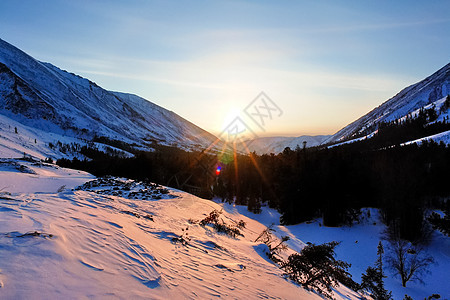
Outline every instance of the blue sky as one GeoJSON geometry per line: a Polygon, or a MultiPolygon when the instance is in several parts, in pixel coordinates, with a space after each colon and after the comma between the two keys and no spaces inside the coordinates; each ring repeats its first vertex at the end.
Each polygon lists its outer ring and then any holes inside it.
{"type": "Polygon", "coordinates": [[[50,62],[59,67],[91,79],[104,88],[137,94],[173,111],[209,131],[219,133],[236,114],[243,117],[242,110],[263,90],[283,111],[283,115],[267,124],[261,135],[331,134],[396,94],[403,88],[424,78],[449,62],[450,44],[450,1],[187,1],[69,1],[1,0],[0,5],[0,37],[40,60],[50,62]]]}

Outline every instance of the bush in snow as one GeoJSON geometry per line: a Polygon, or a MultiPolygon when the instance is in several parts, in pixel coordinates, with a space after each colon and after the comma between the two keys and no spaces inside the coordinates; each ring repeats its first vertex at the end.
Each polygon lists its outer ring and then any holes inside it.
{"type": "Polygon", "coordinates": [[[222,214],[222,211],[214,210],[212,211],[211,211],[209,215],[200,221],[199,220],[199,225],[204,226],[211,224],[214,229],[218,232],[221,232],[226,234],[234,238],[238,236],[243,236],[243,235],[240,230],[241,229],[245,227],[245,222],[241,220],[238,222],[236,226],[226,224],[219,216],[222,214]]]}
{"type": "Polygon", "coordinates": [[[209,215],[200,221],[199,223],[201,226],[205,226],[208,224],[213,224],[219,222],[219,216],[222,212],[223,211],[214,210],[212,211],[211,211],[209,215]]]}
{"type": "Polygon", "coordinates": [[[284,262],[280,256],[280,252],[287,250],[287,245],[284,243],[290,239],[288,236],[283,236],[280,241],[271,234],[275,231],[272,227],[273,223],[271,226],[266,228],[257,238],[255,242],[259,241],[264,243],[268,248],[267,256],[274,262],[278,264],[283,264],[284,262]]]}
{"type": "Polygon", "coordinates": [[[435,229],[436,229],[440,231],[447,236],[450,237],[450,202],[448,202],[445,210],[445,214],[443,218],[438,214],[439,213],[433,212],[428,219],[428,220],[431,224],[434,230],[435,229]]]}
{"type": "Polygon", "coordinates": [[[307,289],[311,289],[328,298],[332,298],[332,288],[338,286],[340,282],[355,290],[358,284],[351,279],[351,274],[346,270],[350,267],[349,263],[335,259],[335,248],[339,243],[335,241],[332,242],[319,245],[312,244],[303,248],[301,252],[290,255],[287,261],[282,264],[281,267],[289,277],[292,280],[300,284],[307,289]]]}

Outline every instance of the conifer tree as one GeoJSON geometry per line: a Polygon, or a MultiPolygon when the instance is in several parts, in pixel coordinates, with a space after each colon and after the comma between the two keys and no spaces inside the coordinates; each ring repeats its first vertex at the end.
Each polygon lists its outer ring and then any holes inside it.
{"type": "Polygon", "coordinates": [[[383,273],[383,269],[382,256],[384,252],[383,246],[380,240],[377,249],[377,259],[375,263],[375,267],[368,267],[365,274],[362,274],[362,279],[361,288],[371,293],[374,299],[385,300],[393,299],[390,291],[389,293],[384,287],[383,278],[387,278],[383,273]]]}

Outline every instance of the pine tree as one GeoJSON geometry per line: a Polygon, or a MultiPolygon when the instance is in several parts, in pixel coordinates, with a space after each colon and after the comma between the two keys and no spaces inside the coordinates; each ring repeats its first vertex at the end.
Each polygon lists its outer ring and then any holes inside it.
{"type": "Polygon", "coordinates": [[[312,244],[304,247],[300,253],[295,253],[289,256],[287,260],[281,266],[285,273],[290,279],[308,289],[312,289],[316,291],[327,298],[332,298],[332,289],[342,283],[353,289],[358,285],[351,278],[351,274],[347,271],[350,266],[349,263],[336,259],[334,249],[339,243],[334,241],[332,242],[319,245],[312,244]]]}
{"type": "Polygon", "coordinates": [[[383,246],[380,240],[377,249],[377,259],[375,263],[375,267],[368,267],[365,274],[362,274],[362,279],[361,288],[370,292],[375,299],[383,300],[387,300],[392,299],[391,291],[389,293],[384,287],[383,278],[387,278],[383,273],[383,269],[382,256],[384,252],[383,246]]]}

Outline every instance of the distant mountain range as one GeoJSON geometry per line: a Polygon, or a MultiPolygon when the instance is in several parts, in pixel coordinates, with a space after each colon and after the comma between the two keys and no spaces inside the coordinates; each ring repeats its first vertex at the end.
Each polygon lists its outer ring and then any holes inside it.
{"type": "Polygon", "coordinates": [[[293,137],[263,137],[252,140],[248,142],[248,149],[252,152],[256,152],[257,154],[274,153],[281,153],[287,146],[293,150],[298,147],[303,148],[304,146],[309,147],[313,147],[321,145],[325,141],[331,136],[327,135],[321,135],[313,136],[303,135],[305,136],[293,137]]]}

